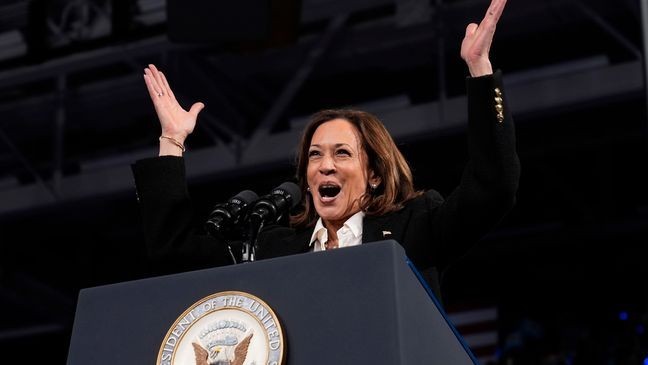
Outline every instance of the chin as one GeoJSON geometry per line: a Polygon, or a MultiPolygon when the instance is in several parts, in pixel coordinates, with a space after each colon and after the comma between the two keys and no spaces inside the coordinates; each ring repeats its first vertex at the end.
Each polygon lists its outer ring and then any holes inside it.
{"type": "Polygon", "coordinates": [[[327,221],[345,221],[356,212],[350,212],[346,210],[337,209],[332,207],[325,207],[317,210],[318,216],[322,218],[322,220],[327,221]]]}
{"type": "Polygon", "coordinates": [[[326,221],[334,220],[338,220],[343,218],[343,214],[341,214],[338,212],[334,212],[330,210],[326,209],[322,209],[317,211],[319,217],[323,220],[328,220],[326,221]]]}

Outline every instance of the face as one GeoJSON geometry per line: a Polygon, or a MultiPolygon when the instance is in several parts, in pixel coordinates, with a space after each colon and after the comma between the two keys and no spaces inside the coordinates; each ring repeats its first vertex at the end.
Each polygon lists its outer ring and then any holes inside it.
{"type": "Polygon", "coordinates": [[[346,219],[360,210],[360,198],[365,193],[371,174],[368,170],[366,154],[362,149],[357,129],[345,119],[335,119],[319,125],[312,137],[308,155],[307,180],[313,200],[315,209],[326,225],[341,226],[346,219]]]}

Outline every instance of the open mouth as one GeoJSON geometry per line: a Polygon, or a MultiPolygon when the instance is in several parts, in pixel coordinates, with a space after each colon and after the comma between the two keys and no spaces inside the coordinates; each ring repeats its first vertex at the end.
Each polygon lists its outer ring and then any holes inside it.
{"type": "Polygon", "coordinates": [[[321,185],[318,190],[321,197],[324,198],[333,198],[338,195],[341,190],[341,187],[333,184],[324,184],[326,185],[321,185]]]}

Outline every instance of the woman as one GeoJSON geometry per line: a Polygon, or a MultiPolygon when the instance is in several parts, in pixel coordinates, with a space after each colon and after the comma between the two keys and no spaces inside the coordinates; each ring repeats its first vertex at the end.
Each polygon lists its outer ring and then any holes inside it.
{"type": "MultiPolygon", "coordinates": [[[[381,122],[369,113],[352,110],[326,110],[315,114],[304,132],[299,149],[297,176],[303,192],[303,211],[292,218],[291,227],[270,226],[259,235],[258,259],[304,252],[325,250],[392,238],[400,243],[418,268],[427,272],[428,280],[436,294],[440,295],[439,274],[498,222],[513,205],[519,177],[519,164],[515,150],[514,129],[511,117],[505,105],[500,72],[494,74],[488,55],[497,22],[507,0],[493,0],[482,23],[468,25],[461,49],[461,56],[467,64],[471,76],[468,80],[469,149],[470,159],[457,188],[446,200],[436,191],[419,192],[414,189],[411,172],[405,160],[381,122]]],[[[186,269],[225,264],[229,256],[223,245],[216,244],[212,236],[195,234],[191,231],[192,219],[190,200],[187,193],[182,156],[185,138],[193,131],[198,114],[205,105],[196,102],[187,112],[178,104],[163,73],[151,64],[145,71],[144,78],[161,124],[160,157],[138,161],[133,167],[149,250],[153,257],[162,260],[172,257],[175,264],[192,262],[186,269]]]]}

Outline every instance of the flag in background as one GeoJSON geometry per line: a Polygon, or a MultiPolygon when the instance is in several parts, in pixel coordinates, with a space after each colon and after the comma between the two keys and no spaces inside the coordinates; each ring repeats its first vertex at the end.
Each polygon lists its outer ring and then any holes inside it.
{"type": "Polygon", "coordinates": [[[449,321],[453,324],[480,363],[481,365],[496,364],[497,362],[496,351],[497,353],[498,337],[497,325],[498,313],[497,308],[493,306],[485,306],[481,307],[477,307],[457,309],[448,308],[447,312],[449,321]]]}

